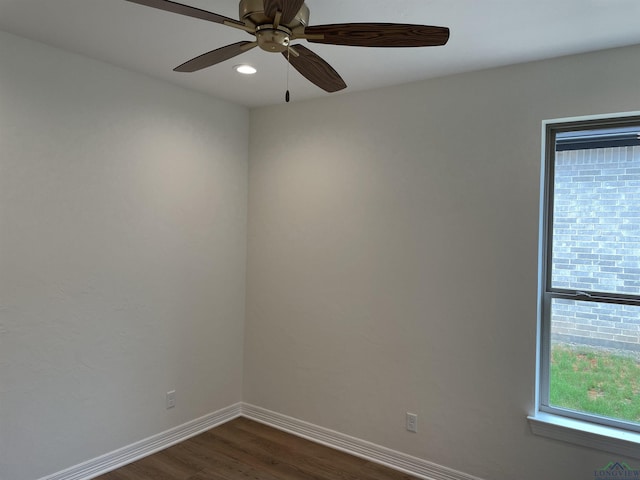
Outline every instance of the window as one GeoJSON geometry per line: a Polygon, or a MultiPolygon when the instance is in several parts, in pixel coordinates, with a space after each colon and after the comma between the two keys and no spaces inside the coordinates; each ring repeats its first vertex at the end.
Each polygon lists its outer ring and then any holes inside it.
{"type": "Polygon", "coordinates": [[[544,125],[545,144],[544,189],[541,252],[540,305],[541,319],[539,411],[553,415],[632,432],[640,432],[640,115],[549,122],[544,125]]]}

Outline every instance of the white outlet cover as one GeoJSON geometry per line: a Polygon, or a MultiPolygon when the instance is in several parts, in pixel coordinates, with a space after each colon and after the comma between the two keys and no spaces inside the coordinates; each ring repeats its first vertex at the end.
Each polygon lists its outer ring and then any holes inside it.
{"type": "Polygon", "coordinates": [[[173,390],[166,393],[166,408],[168,409],[173,408],[176,406],[176,402],[175,395],[176,394],[175,390],[173,390]]]}
{"type": "Polygon", "coordinates": [[[407,412],[406,417],[406,429],[411,432],[417,433],[418,421],[417,414],[415,414],[407,412]]]}

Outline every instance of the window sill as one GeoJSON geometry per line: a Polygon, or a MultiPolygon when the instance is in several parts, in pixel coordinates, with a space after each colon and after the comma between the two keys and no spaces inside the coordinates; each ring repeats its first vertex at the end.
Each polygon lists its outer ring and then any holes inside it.
{"type": "Polygon", "coordinates": [[[531,430],[534,434],[595,449],[634,458],[640,458],[640,433],[637,433],[599,425],[542,412],[538,412],[533,416],[528,417],[531,430]]]}

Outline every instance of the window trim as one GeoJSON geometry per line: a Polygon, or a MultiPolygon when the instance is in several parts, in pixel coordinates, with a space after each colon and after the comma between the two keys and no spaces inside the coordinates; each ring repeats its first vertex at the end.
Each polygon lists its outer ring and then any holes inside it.
{"type": "Polygon", "coordinates": [[[528,421],[533,434],[591,448],[632,458],[640,458],[640,433],[615,428],[543,412],[539,412],[528,417],[528,421]]]}
{"type": "Polygon", "coordinates": [[[553,203],[553,189],[556,143],[556,135],[565,132],[588,130],[596,130],[634,125],[640,125],[640,111],[546,120],[542,122],[541,149],[542,154],[541,167],[539,257],[538,312],[538,321],[535,413],[528,417],[532,433],[632,457],[640,458],[640,427],[625,422],[549,406],[549,358],[551,342],[550,313],[552,298],[567,298],[575,300],[640,305],[640,296],[619,294],[604,292],[582,292],[552,287],[551,279],[553,203]]]}

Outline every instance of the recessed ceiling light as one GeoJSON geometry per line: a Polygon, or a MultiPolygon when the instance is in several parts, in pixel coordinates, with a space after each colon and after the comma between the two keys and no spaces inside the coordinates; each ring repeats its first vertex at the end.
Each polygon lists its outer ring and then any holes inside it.
{"type": "Polygon", "coordinates": [[[255,74],[257,72],[256,68],[253,67],[249,65],[243,64],[241,65],[235,65],[233,68],[236,72],[247,75],[255,74]]]}

